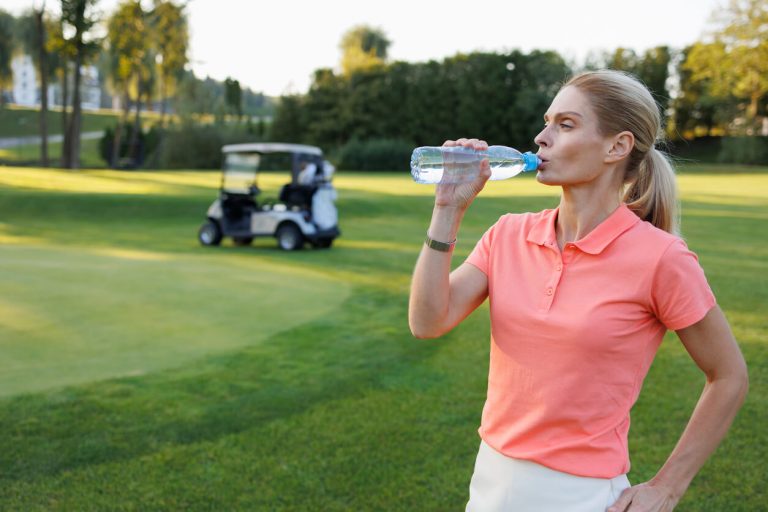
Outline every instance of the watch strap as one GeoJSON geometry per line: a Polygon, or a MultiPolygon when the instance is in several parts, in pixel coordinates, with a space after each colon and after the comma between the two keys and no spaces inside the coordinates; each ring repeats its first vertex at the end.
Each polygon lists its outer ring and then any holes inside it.
{"type": "Polygon", "coordinates": [[[449,243],[445,242],[438,241],[431,238],[427,234],[425,241],[426,246],[432,249],[442,252],[450,252],[454,247],[456,243],[456,239],[449,243]]]}

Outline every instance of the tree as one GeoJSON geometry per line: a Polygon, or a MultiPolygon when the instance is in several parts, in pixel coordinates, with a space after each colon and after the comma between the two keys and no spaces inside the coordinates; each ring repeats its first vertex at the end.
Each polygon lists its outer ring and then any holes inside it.
{"type": "Polygon", "coordinates": [[[607,56],[606,63],[606,67],[613,69],[632,73],[636,73],[639,61],[639,59],[635,51],[627,48],[619,47],[611,54],[607,56]]]}
{"type": "Polygon", "coordinates": [[[668,47],[664,46],[660,46],[648,49],[638,63],[636,69],[636,74],[640,79],[650,90],[656,100],[659,104],[663,113],[669,105],[669,93],[667,89],[667,82],[669,75],[669,68],[671,60],[671,53],[668,47]]]}
{"type": "Polygon", "coordinates": [[[688,55],[684,67],[691,72],[693,81],[708,81],[712,95],[726,99],[730,95],[747,102],[744,109],[746,134],[754,134],[759,124],[759,107],[768,93],[768,0],[731,0],[729,5],[718,13],[716,24],[720,26],[713,32],[711,40],[695,44],[688,55]]]}
{"type": "Polygon", "coordinates": [[[272,128],[272,135],[277,138],[316,144],[329,149],[341,147],[353,140],[363,141],[380,140],[418,145],[436,144],[459,133],[476,133],[497,144],[508,144],[519,147],[530,147],[542,122],[541,117],[569,69],[557,53],[534,51],[527,55],[520,52],[507,54],[477,53],[452,57],[441,62],[411,63],[398,62],[356,72],[349,76],[337,75],[328,69],[317,70],[308,93],[302,97],[282,97],[272,128]]]}
{"type": "Polygon", "coordinates": [[[81,69],[98,50],[100,44],[96,41],[89,40],[90,32],[97,22],[92,10],[98,0],[61,0],[62,22],[74,33],[68,40],[74,55],[73,111],[65,135],[64,145],[67,149],[64,156],[63,167],[77,169],[80,165],[80,143],[82,106],[81,101],[81,69]]]}
{"type": "Polygon", "coordinates": [[[602,65],[593,66],[594,64],[588,67],[596,68],[605,67],[630,73],[636,76],[648,87],[661,109],[662,113],[666,111],[669,101],[669,93],[666,85],[669,75],[669,68],[671,60],[671,52],[667,46],[658,46],[646,50],[642,55],[638,55],[634,50],[620,47],[610,54],[604,54],[602,65]]]}
{"type": "Polygon", "coordinates": [[[19,39],[25,52],[31,56],[36,67],[40,89],[40,96],[41,108],[39,120],[41,143],[40,147],[41,165],[46,168],[49,164],[48,157],[48,129],[47,125],[48,103],[48,80],[52,72],[48,63],[47,36],[47,25],[44,5],[38,10],[30,10],[18,20],[17,30],[19,39]]]}
{"type": "Polygon", "coordinates": [[[682,137],[688,139],[701,135],[712,135],[714,130],[733,113],[732,100],[713,97],[710,92],[711,88],[709,80],[693,80],[692,73],[685,65],[693,46],[688,46],[682,50],[677,70],[679,89],[673,101],[674,121],[674,130],[671,134],[672,138],[682,137]]]}
{"type": "Polygon", "coordinates": [[[167,99],[175,94],[185,66],[188,61],[187,53],[189,44],[189,37],[187,20],[184,11],[184,6],[177,5],[171,1],[155,0],[154,6],[151,16],[152,24],[153,44],[156,55],[158,86],[161,105],[161,126],[165,121],[167,99]]]}
{"type": "Polygon", "coordinates": [[[388,48],[391,43],[382,30],[363,25],[359,25],[346,32],[342,38],[340,48],[342,52],[341,63],[342,72],[346,77],[358,71],[363,71],[375,67],[380,66],[386,62],[388,48]]]}
{"type": "Polygon", "coordinates": [[[179,83],[177,92],[173,99],[173,106],[182,124],[185,125],[192,124],[196,115],[205,111],[210,99],[205,96],[207,92],[203,87],[202,82],[196,77],[192,71],[185,71],[179,83]]]}
{"type": "MultiPolygon", "coordinates": [[[[46,43],[46,51],[50,68],[52,73],[58,76],[61,86],[62,97],[61,102],[62,107],[61,112],[61,133],[66,134],[68,125],[67,110],[69,102],[68,92],[69,88],[68,84],[69,80],[69,66],[73,57],[71,46],[63,34],[63,22],[61,18],[54,19],[50,18],[45,20],[47,40],[46,43]]],[[[65,159],[64,156],[68,151],[67,146],[63,144],[62,151],[62,163],[65,159]]]]}
{"type": "Polygon", "coordinates": [[[12,84],[12,71],[10,66],[15,44],[14,43],[13,36],[15,24],[15,18],[4,10],[0,9],[0,106],[4,105],[4,90],[12,84]]]}
{"type": "MultiPolygon", "coordinates": [[[[110,59],[110,79],[112,88],[121,98],[122,113],[121,120],[116,127],[113,141],[112,166],[117,166],[120,154],[123,127],[128,121],[131,100],[135,100],[138,119],[142,94],[146,88],[151,67],[150,44],[146,15],[139,0],[126,0],[119,5],[107,23],[107,35],[110,59]]],[[[129,153],[134,154],[132,143],[129,153]]],[[[134,128],[132,138],[137,134],[134,128]]]]}
{"type": "Polygon", "coordinates": [[[275,117],[271,127],[271,137],[276,140],[287,142],[305,142],[307,122],[304,107],[304,97],[295,95],[281,97],[276,109],[275,117]]]}
{"type": "Polygon", "coordinates": [[[227,77],[224,82],[224,96],[225,104],[230,112],[234,112],[238,119],[238,122],[242,117],[242,107],[243,103],[242,98],[242,90],[239,81],[227,77]]]}

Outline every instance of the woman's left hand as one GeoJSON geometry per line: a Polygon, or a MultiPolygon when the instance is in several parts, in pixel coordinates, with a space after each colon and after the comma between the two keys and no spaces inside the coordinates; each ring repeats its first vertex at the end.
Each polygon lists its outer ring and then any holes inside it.
{"type": "Polygon", "coordinates": [[[607,512],[669,512],[673,510],[677,503],[678,499],[674,496],[670,490],[662,486],[654,485],[647,482],[630,487],[623,491],[618,500],[611,506],[607,510],[607,512]]]}

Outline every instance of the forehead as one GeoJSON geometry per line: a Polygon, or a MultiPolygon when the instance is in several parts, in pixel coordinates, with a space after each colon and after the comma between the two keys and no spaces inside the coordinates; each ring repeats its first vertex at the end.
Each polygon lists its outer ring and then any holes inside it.
{"type": "Polygon", "coordinates": [[[574,112],[579,114],[584,118],[592,118],[592,108],[587,96],[577,88],[572,86],[568,86],[560,90],[552,102],[545,116],[552,117],[565,112],[574,112]]]}

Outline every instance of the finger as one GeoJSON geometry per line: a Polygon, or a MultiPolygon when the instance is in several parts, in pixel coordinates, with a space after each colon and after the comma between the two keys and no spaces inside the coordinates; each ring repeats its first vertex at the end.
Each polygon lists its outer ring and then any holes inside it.
{"type": "Polygon", "coordinates": [[[632,487],[624,490],[617,501],[607,509],[607,512],[625,512],[631,503],[633,498],[636,491],[632,487]]]}
{"type": "Polygon", "coordinates": [[[443,147],[453,147],[457,145],[457,142],[452,140],[447,140],[443,143],[443,147]]]}
{"type": "Polygon", "coordinates": [[[486,141],[482,140],[478,140],[476,144],[475,145],[475,149],[477,150],[484,151],[488,149],[488,144],[486,141]]]}
{"type": "Polygon", "coordinates": [[[491,176],[491,172],[489,160],[485,157],[480,164],[480,171],[479,176],[486,182],[491,176]]]}

